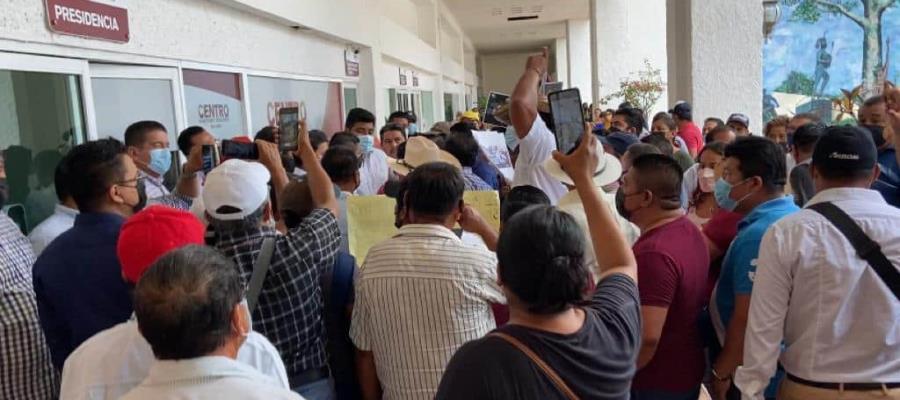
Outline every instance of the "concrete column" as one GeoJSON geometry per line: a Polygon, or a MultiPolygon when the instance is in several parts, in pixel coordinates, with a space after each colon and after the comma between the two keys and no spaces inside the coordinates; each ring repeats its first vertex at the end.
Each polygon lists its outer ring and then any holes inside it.
{"type": "Polygon", "coordinates": [[[556,75],[557,81],[562,82],[564,88],[568,88],[568,68],[567,45],[567,38],[559,38],[555,40],[554,51],[555,49],[556,75]]]}
{"type": "Polygon", "coordinates": [[[568,63],[568,86],[572,88],[579,88],[583,102],[593,103],[594,99],[593,92],[591,88],[591,65],[590,24],[590,20],[569,20],[566,24],[567,37],[566,40],[566,52],[568,63]]]}
{"type": "Polygon", "coordinates": [[[360,73],[357,92],[358,100],[358,106],[368,110],[376,115],[376,121],[382,121],[386,118],[389,105],[385,104],[386,98],[384,93],[382,73],[382,53],[376,48],[362,48],[359,53],[360,69],[360,73]]]}
{"type": "MultiPolygon", "coordinates": [[[[591,10],[591,32],[594,66],[592,73],[592,83],[600,98],[619,91],[620,82],[636,73],[645,69],[644,60],[648,61],[652,67],[661,71],[662,81],[668,80],[667,29],[667,9],[666,0],[590,0],[591,10]]],[[[649,119],[656,112],[668,109],[668,98],[665,91],[655,106],[650,111],[649,119]]],[[[607,106],[615,108],[623,99],[612,99],[607,106]]]]}
{"type": "Polygon", "coordinates": [[[669,87],[674,93],[669,96],[671,101],[686,100],[692,103],[695,119],[698,123],[708,117],[727,118],[731,113],[740,112],[749,116],[751,121],[750,131],[756,134],[762,134],[762,48],[765,40],[762,33],[763,9],[761,1],[735,0],[668,0],[670,5],[677,3],[678,9],[670,9],[669,14],[670,36],[673,40],[669,49],[670,66],[674,67],[672,79],[678,83],[669,87]]]}

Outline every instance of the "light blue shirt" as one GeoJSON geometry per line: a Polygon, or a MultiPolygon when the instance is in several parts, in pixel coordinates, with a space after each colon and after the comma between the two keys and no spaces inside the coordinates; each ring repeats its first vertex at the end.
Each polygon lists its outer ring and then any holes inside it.
{"type": "Polygon", "coordinates": [[[45,248],[59,235],[73,227],[76,215],[78,215],[78,210],[72,209],[57,203],[53,214],[32,230],[28,237],[34,250],[35,256],[40,255],[45,248]]]}

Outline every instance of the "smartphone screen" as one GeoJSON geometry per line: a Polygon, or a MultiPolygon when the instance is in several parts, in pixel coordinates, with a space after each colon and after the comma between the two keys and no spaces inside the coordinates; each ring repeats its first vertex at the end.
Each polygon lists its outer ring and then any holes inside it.
{"type": "Polygon", "coordinates": [[[574,88],[550,93],[548,96],[551,112],[554,122],[557,149],[561,152],[565,154],[571,151],[584,133],[584,118],[579,89],[574,88]]]}
{"type": "Polygon", "coordinates": [[[246,143],[229,140],[223,140],[221,154],[224,159],[231,159],[254,160],[258,159],[258,151],[255,143],[246,143]]]}
{"type": "Polygon", "coordinates": [[[298,131],[299,109],[298,107],[284,107],[279,110],[278,115],[278,123],[280,131],[280,139],[279,148],[282,150],[288,150],[292,151],[297,149],[298,145],[298,131]]]}
{"type": "Polygon", "coordinates": [[[202,169],[204,173],[208,173],[219,164],[218,153],[216,145],[202,145],[202,152],[201,156],[202,164],[202,169]]]}

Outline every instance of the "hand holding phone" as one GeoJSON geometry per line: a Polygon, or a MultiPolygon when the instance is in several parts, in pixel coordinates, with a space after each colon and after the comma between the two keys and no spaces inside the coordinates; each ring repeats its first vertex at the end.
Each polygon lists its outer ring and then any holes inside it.
{"type": "Polygon", "coordinates": [[[229,159],[256,160],[259,158],[259,152],[255,143],[247,143],[228,140],[223,140],[221,146],[221,154],[222,158],[229,159]]]}
{"type": "Polygon", "coordinates": [[[575,88],[549,93],[548,98],[549,102],[554,124],[556,141],[558,151],[566,155],[573,150],[581,137],[584,131],[585,120],[579,90],[575,88]]]}
{"type": "Polygon", "coordinates": [[[208,173],[220,163],[218,147],[213,144],[204,144],[201,148],[201,169],[204,173],[208,173]]]}
{"type": "Polygon", "coordinates": [[[300,119],[299,114],[299,107],[285,107],[278,110],[278,123],[280,134],[279,143],[279,149],[283,151],[292,151],[297,149],[298,121],[300,119]]]}

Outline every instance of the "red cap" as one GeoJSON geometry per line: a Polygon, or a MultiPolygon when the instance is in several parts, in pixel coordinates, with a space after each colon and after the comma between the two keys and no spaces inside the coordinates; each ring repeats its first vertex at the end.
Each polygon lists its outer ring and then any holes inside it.
{"type": "Polygon", "coordinates": [[[147,208],[128,219],[121,229],[117,245],[117,253],[122,270],[123,277],[130,283],[136,283],[146,270],[160,257],[170,251],[190,244],[203,245],[204,241],[205,229],[202,223],[192,214],[164,206],[156,205],[147,208]]]}

